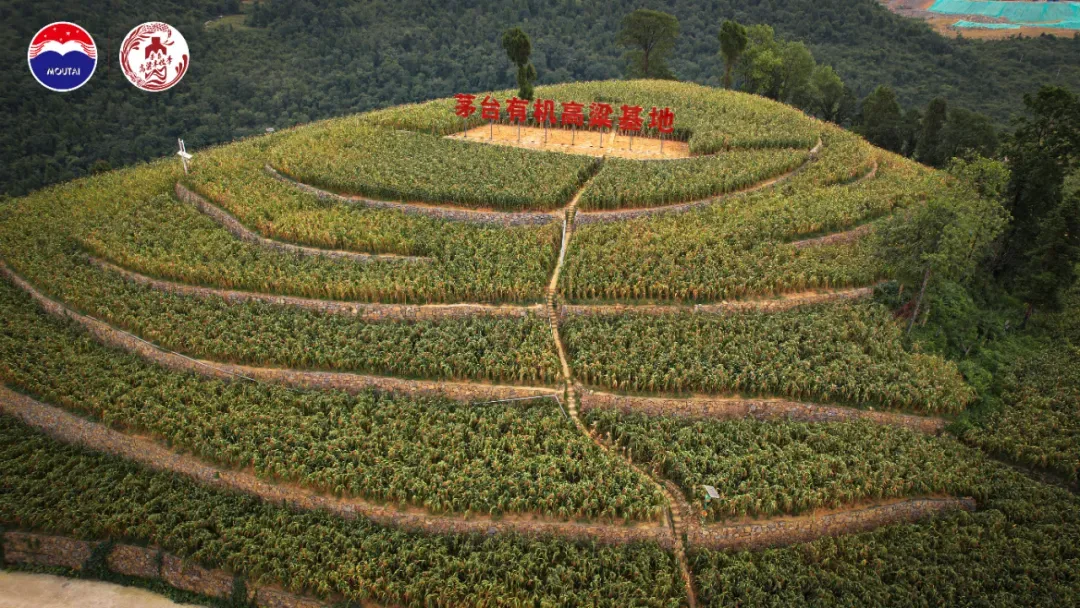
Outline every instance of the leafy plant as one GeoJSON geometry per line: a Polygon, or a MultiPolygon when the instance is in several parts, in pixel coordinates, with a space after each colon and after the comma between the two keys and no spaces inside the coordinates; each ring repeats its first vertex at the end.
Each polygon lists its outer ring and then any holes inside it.
{"type": "Polygon", "coordinates": [[[591,410],[586,413],[586,423],[632,455],[635,461],[675,482],[695,506],[705,505],[704,483],[716,487],[721,497],[707,502],[709,519],[800,514],[818,509],[835,509],[870,500],[941,494],[968,495],[981,485],[982,463],[975,453],[952,439],[929,437],[913,431],[865,422],[808,423],[798,422],[763,422],[751,419],[721,421],[646,416],[642,414],[621,414],[615,410],[591,410]]]}
{"type": "MultiPolygon", "coordinates": [[[[885,274],[884,264],[861,242],[797,249],[785,243],[796,238],[845,230],[922,201],[933,188],[941,187],[941,178],[905,159],[873,151],[856,137],[829,130],[823,136],[823,148],[818,158],[783,183],[746,195],[737,196],[684,213],[655,216],[620,222],[582,224],[575,229],[560,282],[560,291],[570,300],[655,299],[660,300],[711,301],[871,283],[885,274]],[[871,170],[876,165],[875,177],[850,183],[852,179],[871,170]]],[[[603,170],[593,183],[604,181],[603,170]]]]}
{"type": "Polygon", "coordinates": [[[748,188],[769,178],[794,170],[806,160],[805,152],[782,149],[763,149],[759,150],[735,150],[687,159],[644,161],[615,158],[606,159],[603,167],[598,175],[584,190],[579,205],[582,210],[636,207],[649,207],[702,199],[748,188]]]}
{"type": "Polygon", "coordinates": [[[627,313],[570,316],[562,327],[574,374],[588,385],[621,391],[643,392],[772,395],[797,399],[902,409],[931,414],[956,414],[975,397],[951,361],[905,350],[902,332],[892,321],[891,314],[881,306],[866,302],[809,306],[781,312],[736,312],[720,314],[670,313],[656,315],[627,313]]]}
{"type": "Polygon", "coordinates": [[[692,549],[689,555],[701,606],[715,607],[732,605],[779,606],[797,605],[814,606],[852,605],[882,607],[902,604],[937,605],[983,601],[993,605],[1010,606],[1053,605],[1080,592],[1080,583],[1072,574],[1072,566],[1080,557],[1076,539],[1080,531],[1080,501],[1066,491],[1030,480],[1003,466],[983,461],[980,475],[983,489],[976,511],[943,513],[917,523],[889,525],[867,533],[824,538],[810,543],[765,551],[726,552],[692,549]]]}
{"type": "Polygon", "coordinates": [[[652,543],[610,546],[571,542],[550,537],[532,539],[512,534],[464,535],[412,533],[376,525],[365,519],[347,521],[321,511],[299,511],[221,490],[208,489],[178,474],[155,472],[119,459],[61,444],[6,416],[0,416],[0,488],[0,520],[30,529],[91,539],[122,538],[157,545],[169,552],[212,568],[226,568],[254,582],[280,584],[290,591],[309,593],[328,599],[337,593],[354,602],[372,601],[409,607],[427,607],[437,600],[445,605],[515,606],[537,601],[554,606],[592,605],[606,607],[677,608],[685,599],[685,591],[674,556],[652,543]]]}

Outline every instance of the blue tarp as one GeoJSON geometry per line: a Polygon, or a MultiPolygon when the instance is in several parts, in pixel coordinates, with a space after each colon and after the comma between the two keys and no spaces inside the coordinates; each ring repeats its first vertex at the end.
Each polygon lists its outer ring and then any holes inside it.
{"type": "MultiPolygon", "coordinates": [[[[999,18],[1013,24],[1070,29],[1080,29],[1080,2],[1040,2],[983,0],[937,0],[928,10],[935,13],[951,15],[978,15],[994,18],[999,18]]],[[[957,24],[958,27],[982,27],[987,24],[973,25],[966,25],[973,22],[964,21],[957,24]]]]}
{"type": "Polygon", "coordinates": [[[1021,29],[1020,25],[1008,23],[991,23],[975,22],[963,20],[959,20],[953,24],[953,27],[962,28],[989,29],[1021,29]]]}

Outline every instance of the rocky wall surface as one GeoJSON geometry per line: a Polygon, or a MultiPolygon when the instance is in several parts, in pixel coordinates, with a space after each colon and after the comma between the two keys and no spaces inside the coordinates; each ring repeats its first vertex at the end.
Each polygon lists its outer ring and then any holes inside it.
{"type": "MultiPolygon", "coordinates": [[[[154,548],[118,544],[113,546],[105,558],[105,566],[114,573],[152,580],[161,580],[175,588],[215,598],[230,598],[233,592],[235,576],[229,572],[205,568],[154,548]]],[[[82,571],[92,552],[102,543],[19,531],[9,531],[2,534],[5,562],[12,564],[62,567],[82,571]]],[[[261,608],[319,608],[326,606],[324,602],[290,593],[273,586],[247,584],[248,599],[261,608]]]]}
{"type": "Polygon", "coordinates": [[[116,545],[106,558],[106,564],[110,571],[128,576],[150,579],[159,578],[161,574],[161,567],[165,556],[158,549],[127,545],[116,545]]]}
{"type": "Polygon", "coordinates": [[[91,555],[94,544],[58,536],[48,536],[15,531],[3,533],[2,539],[4,560],[10,563],[67,568],[80,571],[91,555]]]}

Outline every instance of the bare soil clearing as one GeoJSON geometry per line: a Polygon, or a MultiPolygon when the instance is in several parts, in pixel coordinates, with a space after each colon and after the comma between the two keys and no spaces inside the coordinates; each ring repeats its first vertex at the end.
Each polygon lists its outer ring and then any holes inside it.
{"type": "Polygon", "coordinates": [[[598,156],[612,156],[643,160],[669,160],[691,157],[687,142],[664,139],[662,146],[659,138],[631,136],[607,132],[553,128],[545,129],[537,127],[496,124],[489,126],[481,126],[447,137],[468,141],[574,154],[598,156]]]}
{"type": "Polygon", "coordinates": [[[122,586],[104,582],[74,579],[45,574],[0,571],[0,608],[180,608],[194,605],[188,604],[178,604],[167,598],[143,589],[122,586]]]}

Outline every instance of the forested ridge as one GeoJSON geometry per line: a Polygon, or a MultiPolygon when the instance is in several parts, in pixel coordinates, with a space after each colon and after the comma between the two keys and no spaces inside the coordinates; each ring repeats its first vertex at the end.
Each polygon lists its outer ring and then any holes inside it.
{"type": "Polygon", "coordinates": [[[405,102],[512,85],[516,71],[499,46],[502,30],[518,24],[531,36],[538,84],[623,77],[627,67],[615,39],[622,17],[637,8],[656,8],[677,16],[681,32],[669,62],[676,78],[717,85],[724,71],[716,32],[725,17],[748,24],[769,23],[786,39],[806,41],[819,63],[832,66],[860,99],[881,84],[892,86],[903,106],[925,105],[936,95],[947,98],[951,106],[989,113],[1001,126],[1022,109],[1021,95],[1052,83],[1080,89],[1080,38],[1042,38],[989,42],[946,40],[924,24],[892,14],[872,0],[796,0],[740,3],[733,0],[539,1],[378,1],[327,0],[292,2],[272,0],[242,5],[234,0],[165,0],[151,4],[125,0],[15,2],[0,2],[0,48],[6,68],[0,76],[0,193],[18,195],[49,183],[170,153],[179,135],[194,149],[275,128],[405,102]],[[165,20],[184,33],[192,52],[192,69],[181,84],[164,93],[143,93],[126,82],[116,63],[116,48],[129,28],[148,20],[165,20]],[[67,94],[54,94],[35,83],[23,60],[29,40],[40,27],[55,20],[71,20],[89,29],[99,48],[99,67],[87,86],[67,94]],[[243,11],[246,15],[206,28],[207,21],[243,11]]]}

